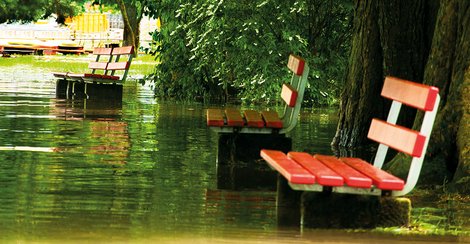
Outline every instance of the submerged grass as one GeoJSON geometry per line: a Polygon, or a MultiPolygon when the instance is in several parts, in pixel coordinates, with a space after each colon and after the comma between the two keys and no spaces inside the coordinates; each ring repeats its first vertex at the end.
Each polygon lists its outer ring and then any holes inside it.
{"type": "Polygon", "coordinates": [[[410,226],[402,227],[398,227],[378,228],[374,230],[375,232],[390,233],[400,235],[453,236],[458,237],[465,242],[470,240],[470,224],[468,221],[470,218],[470,196],[453,193],[437,193],[433,191],[415,189],[410,197],[414,205],[412,209],[411,220],[410,226]]]}
{"type": "MultiPolygon", "coordinates": [[[[16,66],[24,68],[26,66],[30,66],[44,70],[44,72],[71,72],[82,73],[88,71],[88,63],[96,58],[94,55],[88,54],[90,55],[61,55],[45,56],[23,55],[14,55],[7,57],[0,58],[0,67],[11,67],[16,66]]],[[[140,55],[133,59],[131,66],[129,70],[129,75],[133,77],[141,77],[153,73],[157,63],[152,55],[140,55]]]]}

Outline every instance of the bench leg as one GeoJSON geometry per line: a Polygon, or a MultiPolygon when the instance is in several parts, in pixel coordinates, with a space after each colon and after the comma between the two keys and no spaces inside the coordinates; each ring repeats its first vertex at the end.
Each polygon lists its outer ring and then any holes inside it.
{"type": "Polygon", "coordinates": [[[76,82],[72,82],[72,96],[74,97],[76,95],[75,92],[75,86],[76,82]]]}
{"type": "Polygon", "coordinates": [[[56,82],[56,98],[63,99],[67,99],[68,97],[68,92],[70,88],[68,81],[63,79],[57,79],[56,82]]]}
{"type": "Polygon", "coordinates": [[[276,203],[277,219],[278,226],[289,227],[299,227],[301,222],[301,201],[302,191],[296,191],[291,188],[288,184],[287,180],[283,176],[278,174],[277,189],[276,203]]]}
{"type": "Polygon", "coordinates": [[[87,93],[87,83],[84,83],[84,90],[85,98],[88,99],[89,97],[87,93]]]}
{"type": "Polygon", "coordinates": [[[67,99],[71,98],[69,96],[70,85],[70,81],[67,80],[66,95],[66,99],[67,99]]]}
{"type": "Polygon", "coordinates": [[[261,149],[266,148],[285,151],[291,150],[291,139],[282,135],[241,134],[220,134],[218,138],[217,155],[216,163],[217,165],[217,187],[220,189],[230,189],[234,190],[247,189],[270,189],[274,190],[276,186],[276,173],[271,169],[267,165],[261,158],[259,153],[261,149]]]}
{"type": "Polygon", "coordinates": [[[292,148],[292,139],[283,135],[257,134],[220,134],[218,139],[217,156],[217,163],[221,164],[229,162],[244,162],[261,159],[260,154],[261,149],[266,149],[279,150],[288,153],[292,148]]]}

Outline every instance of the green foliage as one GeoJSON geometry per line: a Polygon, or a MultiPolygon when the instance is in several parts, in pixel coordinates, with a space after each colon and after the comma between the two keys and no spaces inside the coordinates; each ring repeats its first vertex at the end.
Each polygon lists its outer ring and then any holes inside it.
{"type": "Polygon", "coordinates": [[[10,22],[18,20],[25,21],[30,21],[35,20],[39,18],[43,15],[44,11],[43,5],[45,4],[46,0],[32,1],[26,1],[16,0],[8,0],[0,2],[0,23],[2,23],[10,21],[10,22]]]}
{"type": "Polygon", "coordinates": [[[269,102],[277,100],[281,84],[291,78],[285,67],[289,53],[294,53],[307,59],[311,66],[310,83],[306,96],[310,102],[328,104],[335,103],[338,96],[340,84],[346,65],[349,47],[350,26],[352,7],[349,1],[277,1],[258,0],[252,1],[216,0],[198,1],[191,3],[184,1],[161,1],[153,8],[159,10],[152,13],[162,18],[162,30],[154,36],[157,42],[161,44],[156,53],[161,63],[152,77],[157,95],[185,99],[203,98],[225,100],[235,97],[249,103],[269,102]]]}
{"type": "Polygon", "coordinates": [[[37,20],[41,18],[45,18],[53,14],[57,14],[57,22],[63,23],[66,17],[74,15],[82,10],[82,6],[85,0],[77,0],[79,1],[71,0],[7,0],[0,2],[0,23],[9,22],[28,22],[37,20]]]}

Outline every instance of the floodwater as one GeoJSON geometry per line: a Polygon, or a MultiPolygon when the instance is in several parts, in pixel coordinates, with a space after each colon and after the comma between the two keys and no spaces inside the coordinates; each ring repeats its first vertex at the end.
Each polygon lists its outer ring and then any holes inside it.
{"type": "MultiPolygon", "coordinates": [[[[294,227],[284,227],[277,222],[274,186],[267,184],[262,187],[250,186],[250,177],[237,177],[234,170],[216,166],[217,136],[207,128],[205,122],[205,104],[166,102],[154,99],[149,88],[130,83],[124,87],[123,101],[108,102],[91,100],[71,100],[57,99],[55,95],[55,82],[50,75],[29,69],[25,71],[17,67],[13,71],[3,69],[0,75],[0,243],[97,243],[278,243],[388,243],[469,242],[468,236],[456,235],[397,235],[387,232],[374,231],[316,230],[294,227]],[[37,74],[32,82],[31,73],[37,74]]],[[[336,111],[303,109],[301,116],[301,123],[291,135],[294,149],[330,153],[329,143],[335,131],[336,111]]],[[[468,206],[459,208],[442,206],[423,201],[413,214],[414,218],[424,218],[425,223],[445,229],[470,230],[468,206]]]]}

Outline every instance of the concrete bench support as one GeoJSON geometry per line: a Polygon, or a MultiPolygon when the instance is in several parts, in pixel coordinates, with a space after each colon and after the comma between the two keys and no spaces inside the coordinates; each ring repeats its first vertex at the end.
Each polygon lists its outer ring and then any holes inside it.
{"type": "Polygon", "coordinates": [[[276,181],[276,175],[272,174],[271,170],[261,159],[258,151],[262,148],[271,148],[287,152],[292,149],[292,140],[284,135],[264,134],[227,134],[223,133],[218,135],[217,160],[217,189],[224,189],[238,190],[243,189],[275,189],[276,181]]]}

